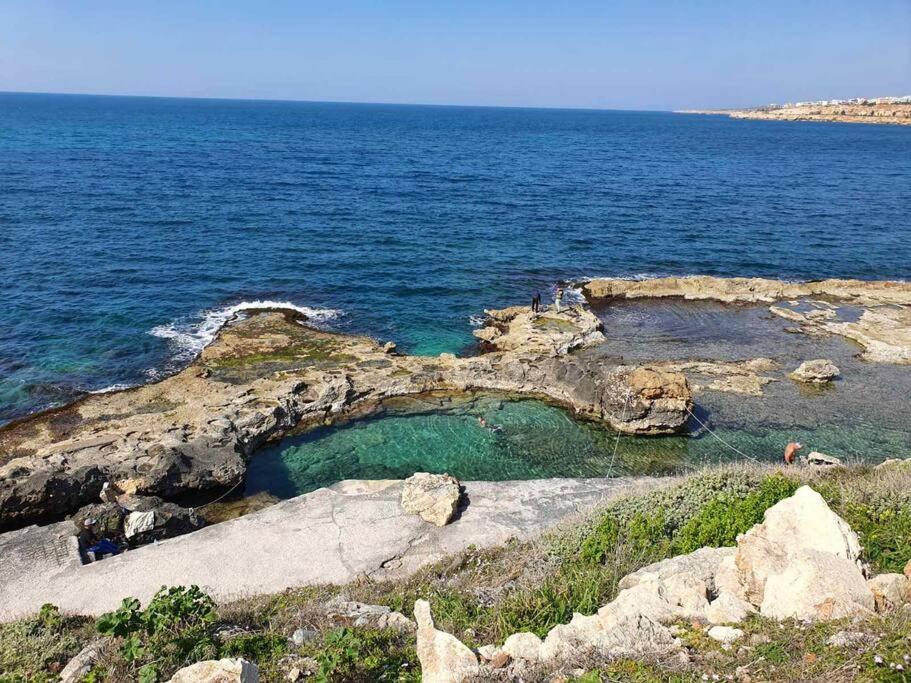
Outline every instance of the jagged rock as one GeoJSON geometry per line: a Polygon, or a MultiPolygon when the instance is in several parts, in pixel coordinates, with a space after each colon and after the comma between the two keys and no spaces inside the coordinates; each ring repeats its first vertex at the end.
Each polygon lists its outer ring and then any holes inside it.
{"type": "Polygon", "coordinates": [[[477,675],[480,669],[477,658],[471,650],[452,635],[435,629],[433,622],[429,603],[425,600],[416,600],[414,609],[414,613],[417,624],[417,642],[416,649],[421,665],[423,683],[461,683],[477,675]]]}
{"type": "Polygon", "coordinates": [[[843,464],[841,459],[816,451],[812,451],[806,457],[806,463],[809,465],[825,467],[835,467],[840,466],[843,464]]]}
{"type": "Polygon", "coordinates": [[[836,378],[840,375],[840,371],[831,361],[823,359],[818,359],[804,362],[788,376],[799,382],[820,384],[829,382],[836,378]]]}
{"type": "Polygon", "coordinates": [[[505,652],[501,651],[494,655],[494,657],[489,660],[488,666],[492,669],[501,669],[507,666],[511,660],[510,655],[505,652]]]}
{"type": "Polygon", "coordinates": [[[327,618],[335,623],[349,625],[382,629],[389,628],[402,632],[412,632],[416,629],[414,623],[402,614],[392,610],[388,606],[368,604],[347,600],[342,596],[337,596],[325,604],[327,618]]]}
{"type": "Polygon", "coordinates": [[[527,632],[521,632],[509,636],[501,649],[511,657],[516,660],[521,660],[534,662],[540,658],[543,642],[537,635],[527,632]]]}
{"type": "Polygon", "coordinates": [[[294,631],[290,639],[295,646],[299,647],[310,641],[314,640],[319,636],[319,632],[314,630],[299,628],[294,631]]]}
{"type": "Polygon", "coordinates": [[[831,636],[826,642],[832,647],[843,648],[854,647],[868,643],[875,639],[870,636],[862,632],[852,631],[839,631],[831,636]]]}
{"type": "Polygon", "coordinates": [[[888,573],[876,576],[868,580],[867,585],[873,594],[876,611],[882,613],[893,609],[907,600],[911,589],[911,581],[904,574],[888,573]]]}
{"type": "Polygon", "coordinates": [[[707,634],[709,637],[724,644],[729,645],[743,637],[744,633],[741,629],[725,626],[716,625],[708,629],[707,634]]]}
{"type": "Polygon", "coordinates": [[[258,667],[245,659],[236,659],[206,660],[181,669],[170,679],[170,683],[258,683],[259,679],[258,667]]]}
{"type": "Polygon", "coordinates": [[[446,525],[452,518],[456,512],[461,494],[459,483],[455,478],[447,474],[417,473],[406,479],[401,497],[401,504],[406,511],[421,516],[424,520],[441,527],[446,525]]]}
{"type": "Polygon", "coordinates": [[[873,608],[873,596],[867,586],[858,563],[861,548],[858,537],[843,520],[830,510],[820,495],[807,486],[802,486],[793,496],[778,503],[766,511],[763,522],[739,537],[735,559],[740,580],[748,600],[759,608],[763,615],[775,618],[832,619],[859,614],[868,614],[873,608]]]}
{"type": "Polygon", "coordinates": [[[67,664],[60,673],[60,683],[80,683],[89,672],[97,660],[100,658],[104,641],[103,639],[95,639],[86,646],[74,657],[67,664]]]}

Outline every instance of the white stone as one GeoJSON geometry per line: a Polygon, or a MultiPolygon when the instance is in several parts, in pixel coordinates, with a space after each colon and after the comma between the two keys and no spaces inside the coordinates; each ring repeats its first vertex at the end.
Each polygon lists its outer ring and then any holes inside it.
{"type": "Polygon", "coordinates": [[[424,520],[441,527],[445,525],[451,520],[457,509],[460,496],[459,482],[453,477],[447,474],[431,474],[422,472],[414,474],[405,481],[401,497],[402,506],[407,512],[420,515],[424,520]]]}
{"type": "Polygon", "coordinates": [[[790,555],[810,550],[814,550],[833,555],[856,563],[862,553],[859,539],[846,522],[830,510],[820,495],[808,486],[802,486],[790,497],[781,501],[766,511],[763,523],[757,525],[739,537],[735,560],[740,581],[744,587],[747,598],[754,604],[759,605],[763,601],[766,579],[771,574],[780,573],[788,567],[790,555]]]}
{"type": "Polygon", "coordinates": [[[727,591],[722,591],[708,606],[705,610],[705,616],[707,621],[712,624],[723,624],[738,623],[744,620],[750,613],[755,612],[755,608],[743,599],[727,591]]]}
{"type": "Polygon", "coordinates": [[[170,679],[170,683],[258,683],[259,679],[258,667],[254,664],[243,659],[236,659],[206,660],[181,669],[170,679]]]}
{"type": "Polygon", "coordinates": [[[417,642],[416,649],[421,665],[423,683],[461,683],[478,674],[479,666],[477,658],[473,652],[453,635],[438,630],[434,627],[429,603],[425,600],[416,600],[414,608],[414,613],[417,624],[417,642]]]}
{"type": "Polygon", "coordinates": [[[841,466],[843,461],[839,458],[821,452],[813,451],[806,456],[806,460],[807,464],[817,466],[841,466]]]}
{"type": "Polygon", "coordinates": [[[790,618],[812,620],[829,620],[858,615],[865,616],[871,613],[874,607],[873,596],[858,566],[853,562],[844,558],[813,550],[790,554],[785,569],[768,576],[760,609],[761,615],[780,620],[790,618]]]}
{"type": "Polygon", "coordinates": [[[911,581],[903,574],[893,573],[877,575],[866,583],[873,595],[877,612],[888,612],[907,600],[911,581]]]}
{"type": "Polygon", "coordinates": [[[541,656],[541,649],[543,645],[543,641],[535,634],[527,632],[513,634],[507,638],[501,649],[515,660],[537,661],[541,656]]]}
{"type": "Polygon", "coordinates": [[[814,383],[819,384],[828,382],[840,375],[840,371],[831,361],[823,359],[804,361],[799,367],[790,374],[790,377],[796,381],[807,383],[814,383]]]}
{"type": "Polygon", "coordinates": [[[740,629],[732,627],[716,625],[710,628],[707,632],[708,636],[715,640],[728,645],[738,640],[743,636],[744,632],[740,629]]]}
{"type": "Polygon", "coordinates": [[[60,673],[60,683],[80,683],[89,672],[94,664],[100,656],[103,640],[98,639],[91,642],[80,651],[76,656],[72,658],[60,673]]]}

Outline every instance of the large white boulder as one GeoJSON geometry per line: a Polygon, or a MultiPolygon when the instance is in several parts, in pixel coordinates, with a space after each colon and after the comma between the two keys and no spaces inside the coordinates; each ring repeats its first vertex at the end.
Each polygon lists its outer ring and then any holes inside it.
{"type": "Polygon", "coordinates": [[[759,608],[762,615],[776,618],[833,619],[856,614],[868,614],[873,608],[873,596],[866,584],[859,562],[861,547],[858,537],[844,520],[830,510],[820,495],[808,486],[802,486],[791,497],[780,502],[766,511],[763,522],[739,537],[735,560],[739,579],[748,600],[759,608]]]}
{"type": "Polygon", "coordinates": [[[425,600],[416,600],[414,608],[414,614],[417,624],[417,652],[421,665],[423,683],[461,683],[478,674],[479,664],[476,655],[465,645],[451,634],[437,630],[434,626],[429,603],[425,600]]]}
{"type": "Polygon", "coordinates": [[[409,513],[417,514],[427,521],[438,526],[443,526],[451,520],[457,510],[460,497],[460,491],[459,482],[453,477],[447,474],[431,474],[422,472],[413,475],[405,480],[401,498],[402,507],[409,513]]]}
{"type": "Polygon", "coordinates": [[[258,667],[254,664],[243,659],[236,659],[206,660],[181,669],[174,674],[169,683],[258,683],[259,679],[258,667]]]}

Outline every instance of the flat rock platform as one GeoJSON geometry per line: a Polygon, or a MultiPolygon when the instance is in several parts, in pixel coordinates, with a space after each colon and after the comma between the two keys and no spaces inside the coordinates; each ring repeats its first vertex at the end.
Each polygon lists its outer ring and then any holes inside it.
{"type": "Polygon", "coordinates": [[[287,500],[248,515],[86,565],[81,565],[73,526],[69,521],[40,527],[34,526],[0,535],[0,620],[11,620],[37,611],[44,603],[57,604],[64,612],[94,615],[116,608],[124,597],[134,596],[146,603],[161,586],[197,584],[220,602],[314,584],[342,584],[364,577],[379,580],[405,576],[430,563],[472,546],[491,547],[513,538],[528,539],[608,499],[647,484],[648,478],[603,478],[464,483],[463,503],[458,518],[440,529],[403,510],[400,503],[402,481],[347,481],[287,500]]]}

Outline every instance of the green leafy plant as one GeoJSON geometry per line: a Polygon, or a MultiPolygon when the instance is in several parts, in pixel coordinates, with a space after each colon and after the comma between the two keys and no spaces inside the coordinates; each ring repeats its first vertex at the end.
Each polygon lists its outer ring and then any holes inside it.
{"type": "Polygon", "coordinates": [[[100,633],[120,639],[120,653],[125,661],[134,665],[140,683],[153,683],[159,680],[164,669],[179,666],[203,653],[215,649],[211,629],[216,617],[214,601],[196,586],[163,588],[157,592],[144,611],[136,598],[124,599],[120,608],[99,618],[95,626],[100,633]]]}
{"type": "Polygon", "coordinates": [[[320,667],[316,680],[322,682],[346,681],[354,683],[380,681],[396,681],[400,682],[419,681],[420,677],[416,654],[412,648],[404,643],[401,634],[391,630],[378,630],[341,628],[327,633],[321,650],[315,654],[320,667]]]}

